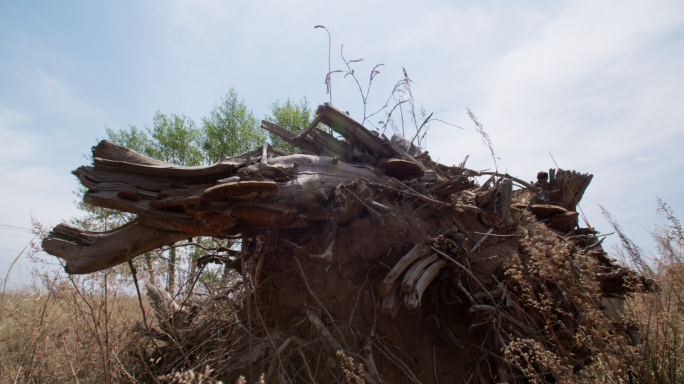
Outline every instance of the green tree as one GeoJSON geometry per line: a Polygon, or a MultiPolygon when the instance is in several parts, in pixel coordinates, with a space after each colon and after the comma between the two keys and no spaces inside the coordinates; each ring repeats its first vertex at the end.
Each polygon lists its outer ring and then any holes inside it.
{"type": "Polygon", "coordinates": [[[193,120],[183,115],[172,114],[168,116],[158,111],[153,118],[153,127],[147,129],[151,137],[149,149],[149,156],[167,162],[182,166],[194,166],[201,165],[203,161],[202,153],[198,146],[200,137],[200,132],[193,120]]]}
{"type": "Polygon", "coordinates": [[[232,88],[228,92],[214,108],[208,117],[202,119],[201,138],[201,150],[204,156],[204,161],[209,164],[217,162],[223,152],[228,156],[235,156],[248,151],[254,150],[266,141],[266,135],[260,128],[260,122],[254,117],[253,113],[238,96],[237,92],[232,88]]]}
{"type": "Polygon", "coordinates": [[[115,131],[105,125],[108,140],[116,143],[142,154],[150,156],[152,148],[152,142],[149,137],[147,132],[131,125],[128,130],[123,130],[115,131]]]}
{"type": "MultiPolygon", "coordinates": [[[[299,103],[295,103],[288,98],[286,102],[282,103],[276,101],[270,105],[271,114],[263,118],[291,131],[295,132],[308,126],[315,116],[315,112],[310,106],[305,96],[299,103]]],[[[291,153],[297,152],[297,148],[283,141],[279,136],[269,133],[269,137],[273,147],[284,150],[291,153]]]]}

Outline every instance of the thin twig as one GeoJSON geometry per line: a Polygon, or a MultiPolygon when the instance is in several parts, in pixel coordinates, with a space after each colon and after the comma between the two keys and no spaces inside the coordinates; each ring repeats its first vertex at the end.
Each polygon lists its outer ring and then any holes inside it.
{"type": "Polygon", "coordinates": [[[476,243],[472,248],[469,253],[473,253],[484,241],[493,231],[495,229],[492,227],[486,232],[488,233],[483,234],[483,235],[476,243]]]}

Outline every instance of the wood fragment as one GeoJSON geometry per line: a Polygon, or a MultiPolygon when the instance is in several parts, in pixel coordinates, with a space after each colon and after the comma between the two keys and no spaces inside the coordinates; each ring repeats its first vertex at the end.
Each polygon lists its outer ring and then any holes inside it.
{"type": "Polygon", "coordinates": [[[461,175],[458,175],[450,179],[432,184],[427,190],[432,194],[440,196],[444,196],[460,192],[465,190],[474,188],[475,184],[473,180],[465,176],[461,175]]]}
{"type": "Polygon", "coordinates": [[[501,186],[499,192],[499,210],[500,218],[503,223],[507,223],[509,216],[510,209],[512,201],[512,181],[509,179],[505,179],[501,182],[501,186]]]}
{"type": "Polygon", "coordinates": [[[336,351],[344,350],[342,346],[335,338],[332,334],[323,323],[319,316],[312,310],[308,309],[306,312],[307,317],[312,324],[318,331],[326,340],[336,351]]]}
{"type": "Polygon", "coordinates": [[[536,187],[533,185],[521,179],[512,176],[506,173],[502,173],[487,171],[479,171],[468,169],[464,169],[469,173],[474,176],[491,175],[507,178],[512,180],[522,185],[528,189],[537,193],[541,192],[540,188],[536,187]]]}
{"type": "Polygon", "coordinates": [[[405,160],[411,163],[416,164],[424,173],[428,172],[425,166],[395,144],[389,140],[385,139],[385,142],[401,157],[405,160]]]}
{"type": "Polygon", "coordinates": [[[314,119],[308,126],[295,137],[294,136],[294,141],[299,141],[301,140],[305,137],[322,121],[323,117],[323,115],[319,114],[314,119]]]}
{"type": "Polygon", "coordinates": [[[457,280],[456,282],[459,290],[466,295],[466,296],[472,304],[476,303],[475,299],[474,298],[471,294],[463,285],[460,280],[457,280]]]}
{"type": "Polygon", "coordinates": [[[268,143],[267,149],[268,147],[268,152],[276,154],[280,156],[289,156],[293,154],[286,151],[275,148],[269,144],[268,143]]]}
{"type": "Polygon", "coordinates": [[[386,143],[348,115],[330,104],[326,103],[318,108],[317,113],[323,116],[322,123],[326,125],[346,139],[353,146],[367,150],[374,158],[391,158],[399,155],[386,143]]]}
{"type": "Polygon", "coordinates": [[[426,269],[415,284],[411,292],[405,296],[404,304],[409,310],[413,310],[420,306],[421,299],[424,292],[432,281],[437,277],[441,268],[446,265],[446,261],[441,259],[436,261],[426,269]]]}
{"type": "Polygon", "coordinates": [[[374,201],[367,197],[364,201],[366,204],[380,211],[385,212],[392,212],[392,209],[384,205],[374,201]]]}
{"type": "Polygon", "coordinates": [[[400,287],[401,285],[399,281],[397,280],[391,290],[389,295],[383,298],[381,309],[383,314],[391,316],[392,318],[396,317],[401,307],[400,301],[401,297],[401,291],[400,287]]]}
{"type": "Polygon", "coordinates": [[[413,262],[429,254],[431,249],[423,243],[418,243],[405,255],[399,260],[388,274],[380,285],[379,291],[381,297],[388,296],[395,282],[413,262]]]}
{"type": "Polygon", "coordinates": [[[439,258],[438,254],[432,253],[432,254],[417,261],[408,269],[404,276],[403,280],[401,284],[401,292],[406,293],[411,292],[415,282],[418,280],[427,267],[439,258]]]}

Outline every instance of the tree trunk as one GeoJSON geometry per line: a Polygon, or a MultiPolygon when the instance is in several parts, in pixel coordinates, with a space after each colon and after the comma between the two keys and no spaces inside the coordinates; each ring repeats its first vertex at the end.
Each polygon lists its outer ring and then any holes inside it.
{"type": "MultiPolygon", "coordinates": [[[[523,339],[539,347],[535,350],[571,357],[569,373],[580,369],[597,349],[574,337],[615,328],[594,323],[598,295],[621,295],[628,291],[623,282],[634,273],[613,274],[616,267],[604,253],[595,230],[577,227],[576,207],[593,176],[566,171],[541,173],[535,186],[507,174],[481,172],[435,163],[425,154],[413,157],[383,136],[368,130],[329,104],[319,107],[317,119],[345,138],[344,142],[319,129],[295,133],[264,120],[261,127],[302,149],[303,153],[289,155],[266,146],[233,158],[224,157],[211,166],[181,167],[152,159],[105,140],[93,148],[93,166],[83,166],[73,172],[87,189],[85,203],[135,213],[137,218],[124,226],[103,232],[86,231],[60,223],[42,243],[47,252],[66,260],[66,272],[80,274],[106,269],[144,253],[194,236],[231,237],[240,234],[244,242],[240,254],[225,248],[203,261],[224,262],[224,284],[231,267],[240,271],[243,282],[197,317],[202,323],[177,329],[196,345],[171,345],[165,353],[231,345],[233,352],[211,365],[227,367],[220,373],[227,383],[248,370],[268,367],[266,376],[295,367],[309,368],[308,361],[320,361],[331,370],[308,370],[309,381],[299,380],[299,368],[287,372],[297,382],[340,382],[332,369],[339,362],[368,382],[451,382],[488,375],[494,365],[502,381],[509,371],[518,377],[556,376],[555,367],[535,364],[521,368],[503,352],[511,345],[510,353],[528,353],[514,348],[523,339]],[[231,324],[216,343],[207,339],[206,324],[231,324]],[[476,189],[475,175],[492,174],[492,181],[476,189]],[[209,321],[218,305],[227,305],[225,318],[209,321]],[[600,281],[591,268],[600,268],[600,281]],[[320,359],[326,349],[334,354],[320,359]],[[525,189],[513,190],[514,182],[525,189]],[[235,304],[230,300],[251,300],[235,304]],[[269,151],[279,156],[269,159],[269,151]]],[[[169,253],[169,292],[175,292],[176,250],[169,253]]],[[[187,360],[186,354],[162,359],[179,362],[187,360]]],[[[194,356],[215,356],[215,350],[203,350],[194,356]]]]}
{"type": "Polygon", "coordinates": [[[154,285],[156,284],[155,272],[154,267],[152,261],[152,252],[145,252],[143,255],[145,260],[145,264],[146,270],[148,273],[149,279],[151,284],[154,285]]]}
{"type": "Polygon", "coordinates": [[[176,294],[175,293],[176,269],[176,248],[172,248],[169,250],[168,273],[167,291],[172,295],[176,294]]]}

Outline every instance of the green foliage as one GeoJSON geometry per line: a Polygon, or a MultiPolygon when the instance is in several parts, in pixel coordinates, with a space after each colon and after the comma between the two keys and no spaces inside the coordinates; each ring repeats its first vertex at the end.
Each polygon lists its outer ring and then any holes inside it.
{"type": "Polygon", "coordinates": [[[252,111],[247,107],[243,100],[239,100],[236,90],[231,88],[224,98],[216,105],[207,118],[203,118],[200,140],[200,149],[204,157],[204,163],[215,163],[223,152],[228,156],[235,156],[248,151],[253,150],[262,145],[266,140],[266,135],[260,128],[260,124],[254,116],[252,111]]]}
{"type": "MultiPolygon", "coordinates": [[[[308,126],[315,116],[315,111],[310,107],[306,98],[303,98],[298,104],[292,101],[288,98],[286,102],[281,104],[278,100],[270,105],[271,115],[263,118],[291,131],[295,132],[308,126]]],[[[276,135],[269,133],[270,139],[273,147],[284,150],[291,153],[297,152],[297,148],[285,142],[276,135]]]]}
{"type": "Polygon", "coordinates": [[[107,139],[142,154],[151,155],[152,143],[148,135],[145,131],[139,129],[135,126],[129,126],[129,130],[123,130],[115,131],[108,127],[106,127],[107,139]]]}
{"type": "Polygon", "coordinates": [[[200,133],[193,120],[182,115],[171,114],[167,116],[158,111],[153,120],[153,127],[147,130],[151,137],[151,143],[149,151],[149,156],[167,162],[182,166],[196,166],[202,164],[203,157],[198,145],[200,133]]]}

